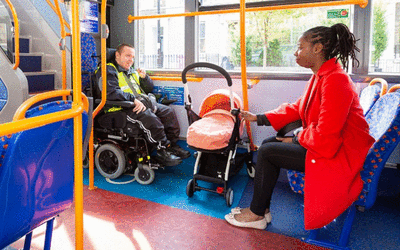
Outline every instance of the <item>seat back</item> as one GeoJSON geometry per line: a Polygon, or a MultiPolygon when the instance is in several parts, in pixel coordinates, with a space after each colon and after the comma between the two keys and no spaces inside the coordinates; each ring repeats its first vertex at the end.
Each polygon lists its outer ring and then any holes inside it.
{"type": "Polygon", "coordinates": [[[96,53],[96,45],[95,40],[91,34],[87,33],[81,33],[81,52],[82,82],[82,89],[88,88],[91,82],[91,76],[94,75],[97,68],[98,62],[97,54],[96,53]]]}
{"type": "Polygon", "coordinates": [[[370,127],[370,134],[374,137],[376,141],[368,152],[361,174],[364,184],[362,192],[356,204],[365,208],[368,209],[374,204],[377,193],[377,187],[381,171],[382,171],[389,157],[399,142],[400,138],[400,92],[390,92],[379,98],[368,113],[366,119],[370,127]]]}
{"type": "MultiPolygon", "coordinates": [[[[73,119],[69,119],[36,128],[1,137],[0,142],[1,155],[0,160],[0,195],[4,198],[0,200],[0,249],[4,248],[71,206],[73,201],[74,165],[74,150],[73,119]]],[[[33,117],[60,111],[71,109],[71,102],[63,101],[58,101],[41,105],[26,112],[26,118],[33,117]]],[[[84,134],[87,126],[87,114],[83,113],[82,120],[84,134]]]]}
{"type": "Polygon", "coordinates": [[[369,111],[376,101],[387,92],[388,88],[388,84],[387,84],[386,80],[385,80],[381,78],[376,78],[371,81],[367,87],[362,90],[360,97],[360,104],[363,110],[364,116],[366,116],[369,111]],[[382,85],[377,85],[376,83],[380,83],[382,85]]]}

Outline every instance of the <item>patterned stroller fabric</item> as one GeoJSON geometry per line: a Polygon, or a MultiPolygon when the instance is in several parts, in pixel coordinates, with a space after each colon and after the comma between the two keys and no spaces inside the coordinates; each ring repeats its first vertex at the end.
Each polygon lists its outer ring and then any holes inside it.
{"type": "MultiPolygon", "coordinates": [[[[223,89],[219,89],[208,94],[201,104],[199,115],[201,119],[196,121],[189,126],[187,134],[187,141],[188,145],[198,149],[211,150],[218,150],[227,147],[233,131],[235,123],[235,117],[230,113],[231,107],[229,90],[223,89]]],[[[242,109],[243,103],[240,97],[235,93],[233,93],[234,101],[234,108],[242,109]]],[[[243,123],[241,123],[240,130],[240,136],[243,132],[243,123]]]]}

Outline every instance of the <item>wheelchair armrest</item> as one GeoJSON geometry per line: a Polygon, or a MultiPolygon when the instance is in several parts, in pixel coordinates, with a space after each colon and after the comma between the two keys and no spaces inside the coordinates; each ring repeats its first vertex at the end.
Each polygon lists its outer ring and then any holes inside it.
{"type": "MultiPolygon", "coordinates": [[[[134,102],[128,101],[106,101],[105,106],[109,107],[116,106],[121,106],[123,108],[133,108],[135,106],[134,102]]],[[[99,104],[101,101],[101,99],[96,99],[95,102],[97,104],[99,104]]]]}
{"type": "Polygon", "coordinates": [[[297,121],[292,122],[286,125],[281,129],[278,131],[277,136],[278,137],[283,137],[288,133],[293,130],[302,126],[302,122],[301,120],[297,120],[297,121]]]}

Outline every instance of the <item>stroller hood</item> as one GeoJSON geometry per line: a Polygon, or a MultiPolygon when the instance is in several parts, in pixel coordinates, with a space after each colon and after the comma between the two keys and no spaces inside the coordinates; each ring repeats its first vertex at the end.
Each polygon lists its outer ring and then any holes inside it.
{"type": "MultiPolygon", "coordinates": [[[[229,112],[231,111],[230,97],[230,93],[229,90],[225,89],[219,89],[213,91],[207,95],[200,105],[200,109],[199,116],[202,117],[208,113],[213,110],[220,109],[225,110],[229,112]]],[[[243,109],[243,104],[242,100],[239,96],[239,95],[232,91],[233,95],[234,103],[234,107],[241,110],[243,109]]]]}

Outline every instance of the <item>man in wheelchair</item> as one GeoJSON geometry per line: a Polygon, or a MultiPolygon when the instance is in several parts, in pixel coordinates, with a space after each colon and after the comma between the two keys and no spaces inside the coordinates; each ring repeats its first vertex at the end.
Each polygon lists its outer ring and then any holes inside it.
{"type": "MultiPolygon", "coordinates": [[[[170,107],[156,102],[154,95],[148,93],[152,91],[154,86],[152,81],[145,71],[141,69],[134,71],[133,66],[135,55],[135,51],[133,46],[126,44],[122,44],[117,47],[114,55],[109,58],[107,65],[107,101],[129,101],[134,103],[133,109],[124,109],[127,115],[127,125],[138,127],[142,130],[147,140],[156,147],[157,151],[154,159],[166,166],[174,166],[180,164],[184,158],[188,158],[191,153],[183,149],[177,144],[180,132],[179,124],[174,110],[170,107]]],[[[98,85],[101,91],[100,79],[102,71],[98,70],[96,74],[98,85]]],[[[114,107],[106,111],[108,113],[122,110],[122,107],[114,107]]]]}

